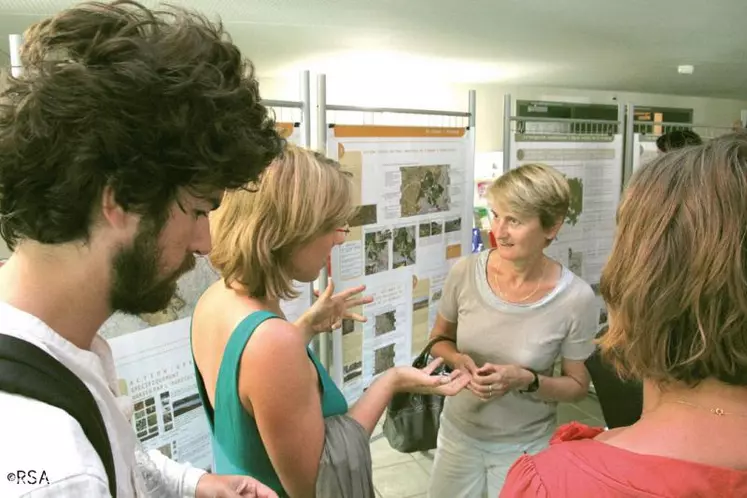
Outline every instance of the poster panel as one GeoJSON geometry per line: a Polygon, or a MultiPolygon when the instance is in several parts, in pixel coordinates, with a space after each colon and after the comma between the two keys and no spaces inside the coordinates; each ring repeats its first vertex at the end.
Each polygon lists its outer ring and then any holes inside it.
{"type": "Polygon", "coordinates": [[[368,319],[363,325],[346,319],[333,339],[334,376],[349,401],[355,400],[376,377],[391,367],[409,364],[425,345],[436,315],[443,283],[450,268],[460,257],[470,253],[474,181],[470,132],[464,128],[447,128],[335,125],[328,132],[328,155],[339,160],[345,170],[351,174],[354,182],[354,203],[360,207],[358,215],[350,222],[351,231],[345,242],[332,252],[332,275],[339,290],[363,284],[367,286],[366,294],[374,297],[374,302],[357,311],[368,319]]]}
{"type": "MultiPolygon", "coordinates": [[[[623,153],[623,139],[621,135],[551,134],[517,134],[512,134],[511,155],[511,169],[527,163],[542,163],[553,167],[565,175],[571,187],[571,200],[569,212],[556,240],[546,250],[546,254],[564,265],[591,285],[597,294],[602,269],[612,249],[616,224],[616,214],[622,187],[623,153]]],[[[603,302],[600,298],[600,324],[607,320],[603,302]]]]}

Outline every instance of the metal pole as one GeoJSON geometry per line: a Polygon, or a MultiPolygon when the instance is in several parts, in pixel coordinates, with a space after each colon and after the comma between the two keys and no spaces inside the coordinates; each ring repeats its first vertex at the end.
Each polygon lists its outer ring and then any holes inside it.
{"type": "Polygon", "coordinates": [[[22,35],[18,34],[9,34],[9,48],[11,71],[11,75],[16,78],[20,77],[22,73],[22,66],[20,52],[22,41],[22,35]]]}
{"type": "MultiPolygon", "coordinates": [[[[320,73],[317,77],[317,148],[319,152],[326,154],[327,137],[327,126],[326,113],[327,109],[326,98],[326,76],[320,73]]],[[[319,336],[319,359],[323,366],[329,371],[331,362],[330,353],[330,334],[326,333],[319,336]]],[[[318,282],[320,294],[327,288],[328,274],[327,266],[325,265],[322,270],[318,282]]]]}
{"type": "Polygon", "coordinates": [[[260,102],[266,107],[294,108],[300,109],[304,108],[302,102],[291,101],[281,100],[264,99],[260,102]]]}
{"type": "Polygon", "coordinates": [[[623,181],[623,188],[632,174],[635,150],[634,143],[635,104],[629,103],[628,102],[625,125],[625,139],[624,137],[625,148],[623,168],[623,181]]]}
{"type": "MultiPolygon", "coordinates": [[[[301,119],[302,125],[302,135],[303,145],[309,149],[311,146],[311,101],[310,78],[310,72],[307,70],[301,73],[300,98],[302,106],[302,115],[301,119]]],[[[319,337],[315,336],[311,344],[311,348],[315,354],[319,355],[319,337]]],[[[314,292],[314,287],[313,282],[308,284],[310,289],[310,304],[315,301],[314,292]]]]}
{"type": "Polygon", "coordinates": [[[310,72],[307,70],[301,74],[301,91],[302,113],[303,133],[304,147],[311,147],[311,102],[310,79],[310,72]]]}
{"type": "Polygon", "coordinates": [[[469,125],[470,129],[474,129],[476,126],[476,90],[469,90],[469,125]]]}
{"type": "Polygon", "coordinates": [[[506,94],[504,97],[504,109],[503,132],[503,173],[508,172],[510,168],[511,142],[511,128],[512,122],[511,118],[512,112],[512,99],[510,94],[506,94]]]}
{"type": "Polygon", "coordinates": [[[458,117],[468,117],[468,112],[443,111],[439,110],[412,109],[402,108],[368,107],[341,105],[328,105],[326,110],[335,111],[343,111],[367,113],[388,113],[401,114],[422,115],[435,116],[458,117]]]}

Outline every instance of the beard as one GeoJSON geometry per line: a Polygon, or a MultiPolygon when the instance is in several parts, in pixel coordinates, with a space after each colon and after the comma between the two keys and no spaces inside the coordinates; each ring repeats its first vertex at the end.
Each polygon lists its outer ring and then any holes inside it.
{"type": "Polygon", "coordinates": [[[122,248],[114,258],[112,269],[112,285],[109,298],[112,311],[135,315],[158,312],[166,308],[176,291],[178,278],[195,267],[195,256],[186,254],[184,261],[177,270],[166,276],[160,274],[162,252],[159,247],[160,227],[152,222],[141,226],[131,246],[122,248]]]}

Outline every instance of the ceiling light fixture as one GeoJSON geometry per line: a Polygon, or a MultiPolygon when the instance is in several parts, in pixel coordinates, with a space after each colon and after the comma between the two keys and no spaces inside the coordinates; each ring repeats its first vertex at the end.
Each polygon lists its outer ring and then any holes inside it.
{"type": "Polygon", "coordinates": [[[681,74],[693,74],[694,70],[694,66],[692,65],[682,65],[678,66],[678,73],[681,74]]]}

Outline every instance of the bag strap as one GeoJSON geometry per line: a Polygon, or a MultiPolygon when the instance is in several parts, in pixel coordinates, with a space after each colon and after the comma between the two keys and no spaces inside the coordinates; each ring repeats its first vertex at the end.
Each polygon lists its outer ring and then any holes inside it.
{"type": "Polygon", "coordinates": [[[27,397],[64,410],[80,424],[86,436],[100,457],[107,474],[110,494],[116,498],[116,479],[113,455],[106,427],[97,403],[83,381],[61,363],[46,352],[29,342],[4,334],[0,334],[0,391],[27,397]]]}
{"type": "Polygon", "coordinates": [[[456,344],[456,341],[449,337],[440,335],[430,340],[423,350],[413,362],[413,366],[420,368],[419,365],[425,366],[427,359],[433,346],[439,342],[445,341],[449,341],[456,344]]]}

